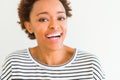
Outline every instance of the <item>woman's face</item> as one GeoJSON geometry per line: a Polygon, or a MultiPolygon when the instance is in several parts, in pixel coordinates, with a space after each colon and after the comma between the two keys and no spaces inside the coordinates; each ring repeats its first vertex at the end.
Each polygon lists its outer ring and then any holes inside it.
{"type": "Polygon", "coordinates": [[[28,31],[31,33],[33,32],[34,33],[38,43],[38,46],[42,46],[42,48],[47,49],[55,49],[53,50],[59,49],[63,46],[63,42],[66,34],[66,13],[64,8],[62,4],[59,0],[40,0],[36,2],[35,2],[33,6],[33,8],[30,14],[30,22],[25,22],[25,25],[28,31]]]}

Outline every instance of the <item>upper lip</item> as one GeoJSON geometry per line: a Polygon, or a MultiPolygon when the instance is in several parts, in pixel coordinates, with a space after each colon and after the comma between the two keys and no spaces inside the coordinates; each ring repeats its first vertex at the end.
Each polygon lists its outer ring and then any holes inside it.
{"type": "Polygon", "coordinates": [[[62,34],[62,32],[53,32],[49,33],[45,35],[47,38],[52,37],[61,36],[62,34]]]}

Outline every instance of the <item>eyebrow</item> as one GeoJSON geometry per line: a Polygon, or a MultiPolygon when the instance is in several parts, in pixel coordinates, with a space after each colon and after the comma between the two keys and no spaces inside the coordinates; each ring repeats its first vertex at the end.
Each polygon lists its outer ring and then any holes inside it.
{"type": "MultiPolygon", "coordinates": [[[[41,14],[50,14],[47,12],[41,12],[36,15],[39,16],[41,14]]],[[[59,14],[60,13],[66,13],[63,11],[58,11],[57,13],[59,14]]]]}

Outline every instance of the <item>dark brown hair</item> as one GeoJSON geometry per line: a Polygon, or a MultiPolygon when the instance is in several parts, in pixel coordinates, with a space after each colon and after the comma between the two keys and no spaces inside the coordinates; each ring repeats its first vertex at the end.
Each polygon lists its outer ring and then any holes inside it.
{"type": "MultiPolygon", "coordinates": [[[[33,32],[32,34],[27,31],[24,24],[25,21],[30,21],[30,14],[34,4],[36,1],[40,1],[38,0],[21,0],[19,5],[18,8],[18,14],[20,21],[18,22],[21,26],[23,30],[27,33],[29,38],[31,39],[35,39],[35,36],[33,32]]],[[[71,17],[72,15],[70,11],[72,11],[72,10],[69,5],[70,3],[69,4],[68,0],[59,0],[63,5],[65,9],[66,13],[67,18],[68,17],[71,17]]]]}

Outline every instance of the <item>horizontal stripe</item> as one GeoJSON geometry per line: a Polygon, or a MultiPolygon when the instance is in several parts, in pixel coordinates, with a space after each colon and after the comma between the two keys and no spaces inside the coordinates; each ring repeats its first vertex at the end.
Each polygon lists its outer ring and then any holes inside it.
{"type": "Polygon", "coordinates": [[[20,50],[15,52],[11,54],[7,57],[4,65],[3,66],[1,77],[1,80],[10,80],[8,79],[12,78],[12,80],[62,80],[81,80],[100,80],[104,79],[104,74],[101,68],[101,66],[98,59],[93,55],[89,53],[84,52],[77,49],[76,50],[74,57],[67,63],[61,66],[58,66],[54,67],[41,64],[34,60],[30,54],[29,50],[27,49],[23,50],[20,50]]]}

